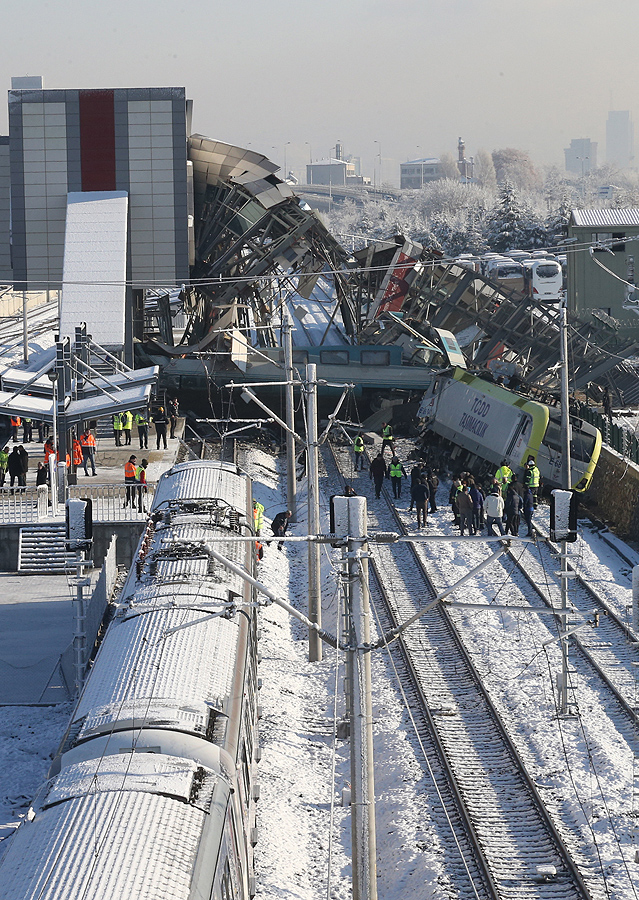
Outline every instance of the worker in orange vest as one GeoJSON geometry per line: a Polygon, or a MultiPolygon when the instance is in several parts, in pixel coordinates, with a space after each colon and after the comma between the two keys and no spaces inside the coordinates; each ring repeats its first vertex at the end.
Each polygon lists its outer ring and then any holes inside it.
{"type": "Polygon", "coordinates": [[[78,466],[82,465],[83,459],[83,454],[81,444],[79,440],[74,436],[72,440],[72,447],[73,463],[76,470],[78,466]]]}
{"type": "Polygon", "coordinates": [[[19,416],[11,416],[10,422],[11,426],[12,438],[13,443],[18,443],[18,429],[21,424],[21,420],[19,416]]]}
{"type": "Polygon", "coordinates": [[[44,445],[44,450],[45,464],[48,464],[49,458],[55,451],[55,449],[52,437],[49,437],[44,445]]]}
{"type": "Polygon", "coordinates": [[[137,484],[136,473],[137,468],[136,463],[136,455],[131,455],[124,467],[125,484],[127,485],[126,492],[126,499],[123,505],[126,508],[129,504],[134,507],[136,488],[129,485],[133,485],[137,484]]]}
{"type": "Polygon", "coordinates": [[[95,450],[96,444],[94,435],[89,429],[85,429],[79,438],[82,450],[84,470],[86,476],[89,476],[88,468],[89,462],[92,468],[92,475],[96,476],[95,459],[95,450]]]}

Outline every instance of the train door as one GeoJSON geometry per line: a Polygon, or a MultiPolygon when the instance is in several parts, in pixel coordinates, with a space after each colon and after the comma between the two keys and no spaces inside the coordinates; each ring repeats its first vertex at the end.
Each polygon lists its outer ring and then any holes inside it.
{"type": "Polygon", "coordinates": [[[530,414],[521,412],[519,420],[506,447],[505,454],[506,459],[511,462],[516,466],[520,466],[524,455],[528,447],[532,423],[532,417],[530,414]]]}

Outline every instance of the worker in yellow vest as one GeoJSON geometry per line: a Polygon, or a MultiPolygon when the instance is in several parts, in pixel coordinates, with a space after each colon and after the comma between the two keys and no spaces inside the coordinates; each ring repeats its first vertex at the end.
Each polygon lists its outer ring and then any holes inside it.
{"type": "Polygon", "coordinates": [[[122,432],[122,422],[120,413],[115,413],[112,418],[112,423],[114,434],[114,438],[116,446],[122,446],[121,440],[122,432]]]}
{"type": "Polygon", "coordinates": [[[260,536],[263,525],[263,519],[265,507],[255,499],[253,501],[254,531],[256,536],[260,536]]]}
{"type": "Polygon", "coordinates": [[[121,414],[122,424],[122,431],[124,432],[125,442],[125,446],[131,445],[131,431],[133,423],[133,414],[128,410],[121,414]]]}
{"type": "Polygon", "coordinates": [[[530,488],[533,498],[534,507],[536,510],[538,503],[538,496],[540,484],[540,472],[533,457],[529,456],[524,472],[523,479],[524,486],[530,488]]]}
{"type": "Polygon", "coordinates": [[[495,481],[499,486],[503,496],[505,496],[513,476],[513,472],[507,464],[506,460],[504,459],[495,474],[495,481]]]}
{"type": "Polygon", "coordinates": [[[356,473],[360,468],[363,472],[364,466],[364,443],[362,435],[357,435],[354,440],[354,460],[355,466],[354,466],[356,473]]]}
{"type": "Polygon", "coordinates": [[[393,429],[391,424],[384,422],[382,425],[382,455],[387,445],[389,447],[393,455],[395,453],[393,429]]]}

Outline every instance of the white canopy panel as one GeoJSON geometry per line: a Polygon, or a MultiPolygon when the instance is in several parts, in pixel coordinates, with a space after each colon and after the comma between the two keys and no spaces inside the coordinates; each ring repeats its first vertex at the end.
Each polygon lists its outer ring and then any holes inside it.
{"type": "Polygon", "coordinates": [[[128,194],[122,191],[70,192],[67,196],[67,213],[66,218],[61,311],[61,336],[73,338],[77,324],[86,322],[88,331],[97,343],[108,346],[123,345],[125,340],[125,293],[127,250],[127,220],[128,194]]]}

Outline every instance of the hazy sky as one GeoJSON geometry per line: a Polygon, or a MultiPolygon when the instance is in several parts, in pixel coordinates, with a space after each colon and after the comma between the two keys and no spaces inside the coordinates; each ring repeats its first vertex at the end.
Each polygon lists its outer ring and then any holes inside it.
{"type": "MultiPolygon", "coordinates": [[[[193,131],[261,151],[283,166],[285,145],[287,166],[300,174],[312,151],[313,159],[325,157],[339,139],[348,153],[361,156],[367,173],[382,150],[384,180],[398,181],[398,163],[419,156],[437,156],[446,151],[455,154],[458,135],[466,140],[467,154],[509,146],[528,151],[535,162],[564,166],[563,150],[573,138],[588,137],[599,142],[598,162],[605,162],[605,122],[609,109],[629,109],[639,124],[639,6],[630,0],[376,0],[106,0],[35,0],[22,4],[4,2],[2,16],[4,34],[0,84],[9,89],[11,75],[44,75],[46,88],[185,86],[194,104],[193,131]]],[[[0,133],[8,133],[5,102],[0,111],[0,133]]]]}

